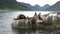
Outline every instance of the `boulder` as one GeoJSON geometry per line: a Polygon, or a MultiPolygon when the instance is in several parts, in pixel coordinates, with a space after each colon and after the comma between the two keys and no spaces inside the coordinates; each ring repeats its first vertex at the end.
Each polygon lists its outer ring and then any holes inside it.
{"type": "Polygon", "coordinates": [[[21,14],[17,16],[18,17],[13,20],[25,19],[26,19],[26,16],[22,14],[21,14]]]}

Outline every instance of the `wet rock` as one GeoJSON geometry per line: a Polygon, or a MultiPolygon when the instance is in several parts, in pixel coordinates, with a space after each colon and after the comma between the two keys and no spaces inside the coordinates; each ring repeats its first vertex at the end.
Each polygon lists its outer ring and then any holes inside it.
{"type": "Polygon", "coordinates": [[[13,20],[25,19],[26,19],[26,16],[22,14],[18,15],[20,16],[16,16],[18,17],[13,20]]]}

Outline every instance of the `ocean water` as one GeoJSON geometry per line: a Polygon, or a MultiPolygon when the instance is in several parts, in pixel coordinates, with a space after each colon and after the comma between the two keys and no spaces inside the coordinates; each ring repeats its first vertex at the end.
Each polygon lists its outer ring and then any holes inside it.
{"type": "MultiPolygon", "coordinates": [[[[51,29],[53,30],[49,29],[45,29],[35,30],[22,30],[16,29],[12,29],[11,24],[13,20],[17,15],[21,14],[25,14],[27,16],[33,16],[34,12],[27,12],[21,11],[23,12],[17,11],[0,11],[0,34],[60,34],[60,29],[51,29]]],[[[46,13],[48,13],[47,11],[46,13]]]]}

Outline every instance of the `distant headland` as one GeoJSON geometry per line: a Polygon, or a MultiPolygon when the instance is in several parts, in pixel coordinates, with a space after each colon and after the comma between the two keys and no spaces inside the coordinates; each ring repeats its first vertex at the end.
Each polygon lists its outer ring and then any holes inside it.
{"type": "Polygon", "coordinates": [[[19,2],[18,2],[15,0],[0,0],[0,10],[14,10],[27,11],[55,11],[60,10],[60,1],[59,1],[53,5],[51,6],[47,4],[45,6],[41,7],[38,5],[33,6],[27,3],[19,2]]]}

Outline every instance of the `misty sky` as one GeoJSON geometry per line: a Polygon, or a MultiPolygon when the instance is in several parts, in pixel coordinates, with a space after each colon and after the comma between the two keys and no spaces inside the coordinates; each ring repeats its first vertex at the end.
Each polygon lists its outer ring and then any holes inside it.
{"type": "Polygon", "coordinates": [[[21,2],[28,3],[32,5],[33,6],[37,4],[42,7],[43,6],[46,4],[52,5],[56,3],[58,1],[60,1],[60,0],[17,0],[15,1],[21,2]]]}

